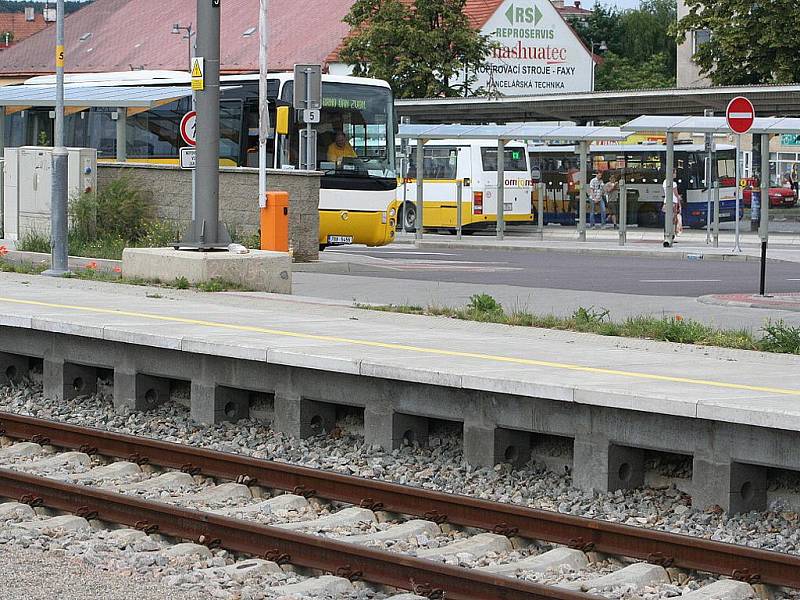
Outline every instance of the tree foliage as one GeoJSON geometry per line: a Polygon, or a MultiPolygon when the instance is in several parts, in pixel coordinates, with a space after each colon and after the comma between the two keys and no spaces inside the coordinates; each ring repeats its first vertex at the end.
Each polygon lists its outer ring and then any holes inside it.
{"type": "Polygon", "coordinates": [[[464,12],[465,0],[415,0],[411,2],[396,0],[356,0],[345,20],[354,32],[345,42],[339,54],[342,61],[354,65],[354,74],[380,78],[389,81],[398,97],[425,97],[465,95],[474,81],[474,77],[463,78],[463,72],[473,73],[484,63],[491,49],[488,39],[474,30],[464,12]]]}
{"type": "Polygon", "coordinates": [[[800,4],[795,0],[686,0],[688,15],[681,19],[677,27],[677,38],[683,41],[693,31],[707,29],[711,34],[710,40],[699,48],[694,57],[703,74],[709,76],[714,84],[721,85],[759,84],[770,83],[775,84],[790,83],[800,81],[800,57],[794,27],[800,20],[800,4]]]}
{"type": "Polygon", "coordinates": [[[608,49],[597,69],[595,88],[599,90],[657,88],[674,86],[676,75],[676,58],[677,50],[675,38],[668,33],[674,25],[677,13],[676,0],[643,0],[639,9],[622,11],[612,6],[596,5],[586,22],[576,24],[575,30],[587,44],[605,42],[608,49]]]}
{"type": "MultiPolygon", "coordinates": [[[[21,2],[17,0],[0,0],[0,12],[24,12],[25,6],[34,6],[36,13],[41,13],[44,7],[44,3],[35,2],[33,3],[21,2]]],[[[93,0],[65,0],[65,14],[68,14],[89,4],[93,0]]],[[[55,3],[51,2],[51,8],[55,3]]]]}

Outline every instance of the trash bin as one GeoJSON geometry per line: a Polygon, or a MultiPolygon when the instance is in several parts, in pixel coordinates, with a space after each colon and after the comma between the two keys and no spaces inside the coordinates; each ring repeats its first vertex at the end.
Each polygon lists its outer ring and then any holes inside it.
{"type": "Polygon", "coordinates": [[[260,209],[261,249],[280,252],[289,252],[289,233],[288,210],[289,197],[287,192],[266,192],[266,206],[260,209]]]}

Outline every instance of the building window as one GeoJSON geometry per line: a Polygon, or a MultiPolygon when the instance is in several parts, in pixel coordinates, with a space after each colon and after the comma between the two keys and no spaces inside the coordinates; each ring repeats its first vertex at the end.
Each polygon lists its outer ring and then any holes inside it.
{"type": "Polygon", "coordinates": [[[706,29],[698,30],[693,32],[693,54],[696,54],[702,45],[710,41],[711,35],[710,30],[706,29]]]}

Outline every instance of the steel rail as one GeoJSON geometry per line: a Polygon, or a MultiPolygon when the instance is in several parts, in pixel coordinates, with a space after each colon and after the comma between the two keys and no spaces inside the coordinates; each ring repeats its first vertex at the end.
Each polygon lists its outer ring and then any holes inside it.
{"type": "Polygon", "coordinates": [[[12,438],[45,440],[57,446],[93,450],[101,454],[204,474],[222,479],[241,480],[308,496],[314,496],[428,519],[566,545],[570,547],[635,558],[664,566],[673,566],[725,575],[752,583],[758,582],[800,589],[800,556],[770,551],[615,523],[429,490],[237,455],[18,415],[0,412],[0,432],[12,438]]]}
{"type": "Polygon", "coordinates": [[[429,596],[466,600],[599,600],[598,596],[538,584],[515,578],[489,574],[477,570],[455,567],[432,561],[264,525],[117,493],[0,468],[0,496],[22,498],[29,503],[78,514],[85,517],[135,527],[139,529],[184,539],[200,540],[211,546],[263,557],[278,562],[289,562],[298,566],[323,570],[353,580],[359,579],[379,584],[422,592],[429,596]]]}

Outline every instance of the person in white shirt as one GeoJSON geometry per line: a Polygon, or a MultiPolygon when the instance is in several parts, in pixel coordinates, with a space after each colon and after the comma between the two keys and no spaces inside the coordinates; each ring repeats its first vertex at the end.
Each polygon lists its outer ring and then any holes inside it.
{"type": "Polygon", "coordinates": [[[595,217],[595,209],[599,203],[601,219],[601,226],[605,228],[606,222],[606,209],[604,193],[604,183],[599,172],[595,172],[593,179],[589,182],[590,210],[590,227],[596,228],[595,217]]]}
{"type": "MultiPolygon", "coordinates": [[[[672,188],[673,202],[673,212],[672,216],[673,220],[675,234],[677,235],[682,232],[682,223],[681,206],[682,199],[678,190],[677,171],[673,170],[673,184],[672,188]]],[[[662,208],[666,219],[667,203],[668,199],[667,190],[667,179],[663,180],[664,204],[662,208]]]]}

